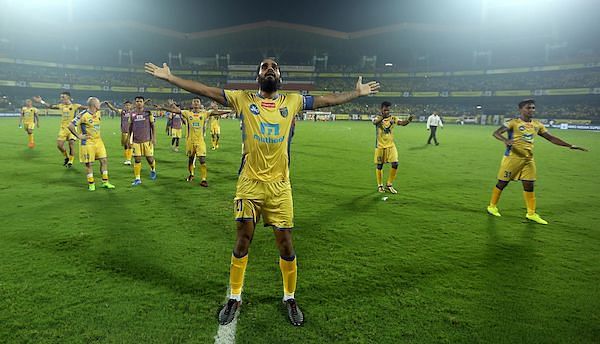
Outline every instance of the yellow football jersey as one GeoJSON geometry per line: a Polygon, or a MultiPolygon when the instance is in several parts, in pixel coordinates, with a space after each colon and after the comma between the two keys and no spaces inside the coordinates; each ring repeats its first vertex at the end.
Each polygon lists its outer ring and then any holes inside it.
{"type": "Polygon", "coordinates": [[[97,113],[92,114],[86,110],[77,116],[75,118],[72,122],[75,127],[79,128],[81,133],[86,135],[87,139],[81,141],[81,145],[92,144],[102,141],[100,134],[101,115],[100,111],[95,112],[97,113]]]}
{"type": "Polygon", "coordinates": [[[515,118],[503,123],[504,127],[508,128],[508,138],[513,140],[513,144],[505,150],[505,156],[513,156],[525,158],[533,158],[534,136],[545,133],[548,131],[543,124],[535,119],[530,122],[523,121],[521,118],[515,118]]]}
{"type": "Polygon", "coordinates": [[[22,107],[23,119],[24,122],[34,122],[35,115],[39,114],[38,113],[38,109],[34,107],[22,107]]]}
{"type": "Polygon", "coordinates": [[[394,126],[398,121],[397,117],[392,116],[385,118],[383,118],[381,122],[376,125],[376,148],[386,148],[395,146],[393,133],[392,130],[394,126]]]}
{"type": "Polygon", "coordinates": [[[185,120],[187,129],[187,136],[186,140],[192,142],[204,141],[205,124],[210,112],[205,110],[200,110],[199,112],[195,112],[188,110],[182,110],[182,116],[185,120]]]}
{"type": "Polygon", "coordinates": [[[240,114],[242,123],[243,157],[242,166],[240,170],[240,177],[266,182],[285,181],[289,180],[290,145],[293,134],[295,116],[304,109],[312,109],[313,97],[296,94],[280,94],[274,99],[262,98],[257,92],[224,90],[227,105],[232,107],[236,113],[240,114]]]}
{"type": "Polygon", "coordinates": [[[77,111],[81,106],[80,104],[68,104],[70,105],[63,104],[59,104],[57,105],[61,113],[61,126],[64,127],[68,127],[68,126],[73,120],[75,118],[75,114],[77,111]]]}

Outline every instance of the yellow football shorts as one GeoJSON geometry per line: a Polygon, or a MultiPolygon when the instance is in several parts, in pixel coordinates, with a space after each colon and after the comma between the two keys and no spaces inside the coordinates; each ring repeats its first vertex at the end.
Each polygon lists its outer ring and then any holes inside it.
{"type": "Polygon", "coordinates": [[[94,161],[100,159],[108,157],[106,151],[103,141],[97,141],[93,143],[88,143],[85,145],[80,145],[80,161],[83,163],[90,163],[94,161]]]}
{"type": "Polygon", "coordinates": [[[537,176],[536,169],[535,161],[531,158],[532,159],[527,159],[516,157],[508,156],[504,156],[502,160],[498,174],[498,180],[507,181],[514,180],[518,180],[535,181],[537,176]]]}
{"type": "Polygon", "coordinates": [[[250,179],[244,177],[240,177],[237,182],[235,199],[234,200],[234,212],[236,221],[252,220],[256,224],[262,215],[264,226],[272,226],[277,229],[289,229],[293,228],[293,203],[291,185],[289,181],[272,182],[263,182],[250,179]]]}
{"type": "Polygon", "coordinates": [[[181,138],[182,130],[180,129],[176,129],[172,128],[171,131],[171,137],[174,138],[181,138]]]}
{"type": "Polygon", "coordinates": [[[153,156],[154,149],[153,147],[153,143],[149,141],[145,141],[147,142],[137,143],[133,143],[131,147],[132,149],[132,154],[134,157],[138,157],[142,156],[149,157],[153,156]]]}
{"type": "Polygon", "coordinates": [[[34,130],[35,126],[35,122],[31,121],[25,121],[27,122],[23,122],[23,128],[26,130],[34,130]]]}
{"type": "Polygon", "coordinates": [[[77,137],[71,133],[67,126],[65,127],[61,126],[58,134],[57,140],[63,141],[72,140],[77,140],[77,137]]]}
{"type": "Polygon", "coordinates": [[[186,143],[186,153],[188,157],[196,156],[197,157],[205,157],[206,155],[206,145],[204,141],[189,141],[189,139],[186,143]]]}
{"type": "Polygon", "coordinates": [[[382,164],[389,163],[398,162],[398,154],[397,150],[395,146],[390,146],[392,147],[382,148],[375,148],[374,161],[375,164],[382,164]]]}

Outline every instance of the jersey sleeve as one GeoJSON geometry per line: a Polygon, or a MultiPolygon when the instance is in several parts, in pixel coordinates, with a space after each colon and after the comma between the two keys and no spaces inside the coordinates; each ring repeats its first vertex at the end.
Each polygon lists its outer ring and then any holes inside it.
{"type": "Polygon", "coordinates": [[[78,126],[81,121],[82,117],[85,116],[85,113],[80,113],[75,115],[71,123],[76,127],[78,126]]]}
{"type": "Polygon", "coordinates": [[[543,134],[548,132],[547,128],[540,122],[539,124],[539,128],[537,132],[538,135],[543,134]]]}
{"type": "Polygon", "coordinates": [[[510,130],[510,129],[514,129],[512,128],[513,126],[515,121],[513,120],[515,119],[510,119],[506,121],[502,124],[503,126],[504,127],[510,130]]]}
{"type": "Polygon", "coordinates": [[[226,106],[229,106],[233,108],[237,113],[241,113],[241,101],[244,96],[244,91],[238,90],[223,90],[224,97],[226,101],[226,106]]]}
{"type": "Polygon", "coordinates": [[[155,121],[154,114],[153,116],[152,112],[149,111],[149,119],[150,123],[154,123],[155,121]]]}

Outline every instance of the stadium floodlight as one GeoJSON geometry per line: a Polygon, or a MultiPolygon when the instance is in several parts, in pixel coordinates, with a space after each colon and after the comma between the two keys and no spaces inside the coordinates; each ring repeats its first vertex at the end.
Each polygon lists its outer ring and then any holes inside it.
{"type": "Polygon", "coordinates": [[[388,67],[392,67],[393,65],[394,64],[387,62],[389,63],[385,63],[385,66],[388,67]]]}
{"type": "Polygon", "coordinates": [[[477,109],[482,109],[482,106],[481,105],[477,105],[476,108],[477,109]]]}

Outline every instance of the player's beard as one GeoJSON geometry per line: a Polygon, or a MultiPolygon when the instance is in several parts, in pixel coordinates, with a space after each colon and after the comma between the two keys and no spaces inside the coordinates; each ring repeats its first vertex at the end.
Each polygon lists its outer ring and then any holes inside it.
{"type": "Polygon", "coordinates": [[[277,91],[280,87],[281,85],[281,81],[274,78],[259,77],[259,81],[258,79],[259,85],[261,90],[265,92],[270,93],[277,91]]]}

